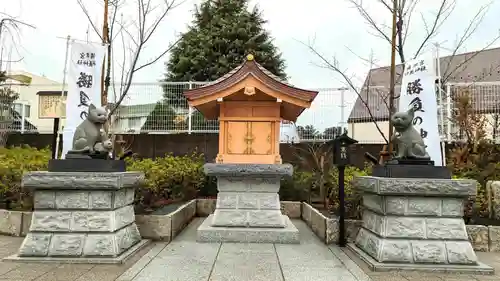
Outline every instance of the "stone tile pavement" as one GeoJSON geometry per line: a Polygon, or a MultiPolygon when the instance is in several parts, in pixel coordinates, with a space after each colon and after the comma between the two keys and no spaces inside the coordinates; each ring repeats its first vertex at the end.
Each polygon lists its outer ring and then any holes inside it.
{"type": "Polygon", "coordinates": [[[174,241],[167,245],[163,244],[156,244],[149,254],[141,259],[117,280],[122,281],[172,281],[176,280],[239,281],[315,281],[319,280],[330,281],[342,280],[347,281],[369,281],[368,276],[353,263],[346,266],[343,261],[337,254],[343,254],[339,251],[333,252],[327,247],[312,233],[303,221],[294,221],[301,234],[301,245],[273,244],[246,244],[224,243],[196,243],[196,230],[203,220],[202,218],[196,218],[174,241]]]}
{"type": "Polygon", "coordinates": [[[16,263],[8,261],[2,261],[3,258],[16,253],[24,238],[5,236],[0,236],[0,281],[67,281],[112,281],[117,278],[145,254],[154,246],[151,244],[140,251],[123,264],[119,265],[97,265],[75,264],[53,264],[31,263],[16,263]]]}
{"type": "MultiPolygon", "coordinates": [[[[264,244],[196,243],[196,229],[204,218],[196,218],[172,243],[155,243],[142,250],[122,265],[47,264],[0,262],[0,281],[91,281],[95,280],[138,281],[154,280],[171,281],[243,281],[247,280],[256,281],[262,280],[271,281],[332,281],[336,280],[351,281],[419,281],[500,280],[500,253],[477,253],[482,261],[495,267],[497,272],[495,276],[473,276],[469,275],[420,273],[416,272],[405,273],[395,272],[388,273],[372,272],[347,250],[343,250],[335,246],[326,247],[301,220],[293,221],[301,232],[301,245],[264,244]]],[[[0,236],[0,258],[16,252],[23,238],[0,236]]]]}

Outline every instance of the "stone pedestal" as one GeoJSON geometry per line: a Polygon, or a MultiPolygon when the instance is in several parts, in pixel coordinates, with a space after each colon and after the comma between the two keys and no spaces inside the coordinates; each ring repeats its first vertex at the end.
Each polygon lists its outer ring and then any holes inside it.
{"type": "Polygon", "coordinates": [[[299,243],[299,232],[287,216],[281,213],[278,193],[282,176],[291,176],[294,168],[288,164],[206,164],[204,168],[207,175],[217,176],[218,194],[216,208],[213,215],[209,216],[198,229],[197,240],[201,242],[245,242],[268,243],[299,243]]]}
{"type": "Polygon", "coordinates": [[[144,174],[137,172],[39,172],[28,172],[23,177],[23,187],[33,189],[34,201],[34,210],[30,229],[17,254],[6,258],[10,260],[25,261],[45,261],[83,263],[120,263],[148,242],[142,239],[136,226],[133,202],[135,187],[140,186],[144,181],[144,174]]]}
{"type": "Polygon", "coordinates": [[[391,178],[365,176],[355,178],[354,183],[357,189],[363,192],[363,224],[358,233],[354,244],[348,246],[372,267],[375,271],[408,269],[415,270],[482,272],[493,272],[492,268],[479,262],[468,238],[463,218],[463,209],[464,201],[468,196],[476,194],[476,180],[398,178],[391,178]]]}

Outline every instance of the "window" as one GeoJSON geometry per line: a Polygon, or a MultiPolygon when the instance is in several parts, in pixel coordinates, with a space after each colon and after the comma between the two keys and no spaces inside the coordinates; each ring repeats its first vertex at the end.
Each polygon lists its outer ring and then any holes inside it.
{"type": "Polygon", "coordinates": [[[25,113],[24,111],[25,117],[30,118],[30,113],[31,107],[32,106],[28,105],[23,106],[25,107],[25,113]]]}
{"type": "Polygon", "coordinates": [[[14,103],[13,105],[13,109],[18,113],[21,115],[22,113],[22,108],[23,104],[18,103],[14,103]]]}
{"type": "Polygon", "coordinates": [[[30,112],[31,108],[30,105],[25,104],[21,103],[14,103],[13,105],[13,109],[22,116],[24,114],[24,117],[29,118],[30,116],[30,112]],[[24,113],[23,111],[23,106],[24,108],[24,113]]]}

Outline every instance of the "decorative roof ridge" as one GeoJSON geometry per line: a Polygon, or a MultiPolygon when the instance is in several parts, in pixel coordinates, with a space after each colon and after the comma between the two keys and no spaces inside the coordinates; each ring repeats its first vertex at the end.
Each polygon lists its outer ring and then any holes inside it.
{"type": "Polygon", "coordinates": [[[268,78],[270,83],[275,83],[273,88],[278,91],[280,90],[289,89],[284,93],[298,98],[311,101],[317,96],[318,91],[314,91],[302,89],[296,87],[283,80],[266,69],[263,66],[256,62],[252,54],[248,54],[244,62],[220,78],[201,87],[184,91],[184,95],[189,99],[195,99],[199,97],[208,95],[219,90],[222,88],[226,88],[237,83],[247,76],[247,74],[251,74],[264,84],[268,84],[261,78],[268,78]],[[250,73],[243,73],[242,70],[249,72],[250,73]],[[258,70],[255,73],[254,70],[258,70]]]}

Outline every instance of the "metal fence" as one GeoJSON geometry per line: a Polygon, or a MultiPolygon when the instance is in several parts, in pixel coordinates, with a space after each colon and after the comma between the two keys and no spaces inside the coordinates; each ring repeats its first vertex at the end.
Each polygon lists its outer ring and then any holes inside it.
{"type": "MultiPolygon", "coordinates": [[[[183,90],[203,86],[204,82],[179,82],[177,83],[135,83],[131,85],[129,92],[116,112],[111,129],[115,133],[135,134],[139,133],[158,134],[193,133],[218,133],[218,124],[217,120],[207,120],[194,109],[190,108],[182,94],[183,90]]],[[[383,115],[387,110],[388,88],[381,88],[376,91],[382,99],[369,96],[360,105],[356,93],[345,88],[323,88],[318,90],[319,94],[310,108],[304,111],[295,124],[282,124],[282,129],[287,130],[295,126],[301,141],[329,141],[345,128],[349,129],[359,123],[371,124],[373,120],[368,113],[358,110],[367,106],[375,117],[383,115]],[[356,119],[358,123],[348,123],[348,119],[356,119]]],[[[438,97],[438,111],[439,131],[443,141],[452,141],[460,138],[460,130],[452,120],[454,107],[453,96],[460,90],[467,90],[470,95],[472,107],[477,114],[483,114],[486,119],[486,129],[488,137],[497,140],[497,132],[500,127],[500,83],[479,83],[457,83],[445,85],[438,97]]],[[[53,118],[43,117],[54,111],[61,103],[61,84],[33,84],[29,86],[16,86],[10,87],[19,94],[19,98],[10,105],[9,110],[0,112],[13,121],[10,130],[26,133],[36,132],[43,133],[53,133],[53,118]]],[[[364,132],[363,143],[376,143],[381,141],[380,134],[374,129],[364,132]]],[[[116,102],[115,92],[119,92],[119,85],[114,85],[110,88],[109,103],[116,102]]],[[[384,121],[378,121],[387,136],[388,127],[383,126],[384,121]]],[[[0,94],[0,104],[6,105],[7,101],[0,94]]]]}
{"type": "MultiPolygon", "coordinates": [[[[442,142],[465,141],[464,130],[458,125],[454,116],[457,112],[457,95],[466,93],[470,100],[470,109],[469,114],[472,116],[481,116],[484,120],[484,129],[486,134],[486,138],[496,141],[500,141],[500,82],[451,83],[448,83],[442,86],[441,91],[436,88],[436,92],[438,109],[437,113],[438,121],[438,129],[442,142]]],[[[363,101],[357,100],[355,104],[347,104],[347,108],[351,109],[349,117],[349,129],[355,131],[363,143],[382,143],[383,139],[373,124],[373,119],[377,120],[377,124],[387,137],[388,133],[388,120],[389,88],[377,86],[371,88],[366,91],[361,93],[363,97],[363,101]]],[[[396,94],[400,92],[400,87],[397,86],[395,90],[396,94]]],[[[396,110],[399,102],[396,98],[395,103],[396,110]]]]}
{"type": "MultiPolygon", "coordinates": [[[[207,84],[203,82],[169,82],[167,83],[136,83],[132,84],[124,100],[115,112],[111,129],[113,133],[135,134],[139,133],[156,134],[197,133],[218,133],[218,120],[207,120],[193,108],[189,108],[186,100],[182,94],[184,90],[201,86],[207,84]]],[[[60,106],[62,85],[58,84],[32,84],[28,86],[13,86],[13,90],[19,93],[19,98],[10,106],[16,114],[10,117],[14,120],[11,130],[26,133],[53,133],[53,118],[45,117],[55,114],[56,108],[60,106]]],[[[299,118],[297,124],[283,123],[282,127],[283,131],[295,127],[302,141],[323,141],[332,139],[336,133],[340,131],[339,127],[345,126],[349,114],[348,107],[342,101],[348,93],[344,89],[330,88],[317,89],[320,93],[310,108],[305,111],[299,118]]],[[[109,90],[108,103],[114,103],[119,99],[120,85],[112,85],[109,90]]],[[[7,101],[0,101],[6,105],[7,101]]]]}
{"type": "MultiPolygon", "coordinates": [[[[190,82],[186,83],[161,83],[153,84],[149,83],[133,84],[125,101],[116,112],[113,131],[117,133],[138,133],[161,134],[184,133],[217,133],[219,129],[217,120],[206,120],[196,109],[190,108],[182,93],[187,89],[199,87],[206,83],[190,82]]],[[[320,92],[311,107],[302,114],[296,124],[284,123],[281,129],[286,130],[294,126],[303,141],[318,140],[318,141],[331,140],[340,127],[345,126],[348,116],[347,106],[342,101],[347,93],[345,88],[327,88],[325,89],[315,89],[320,92]]]]}

